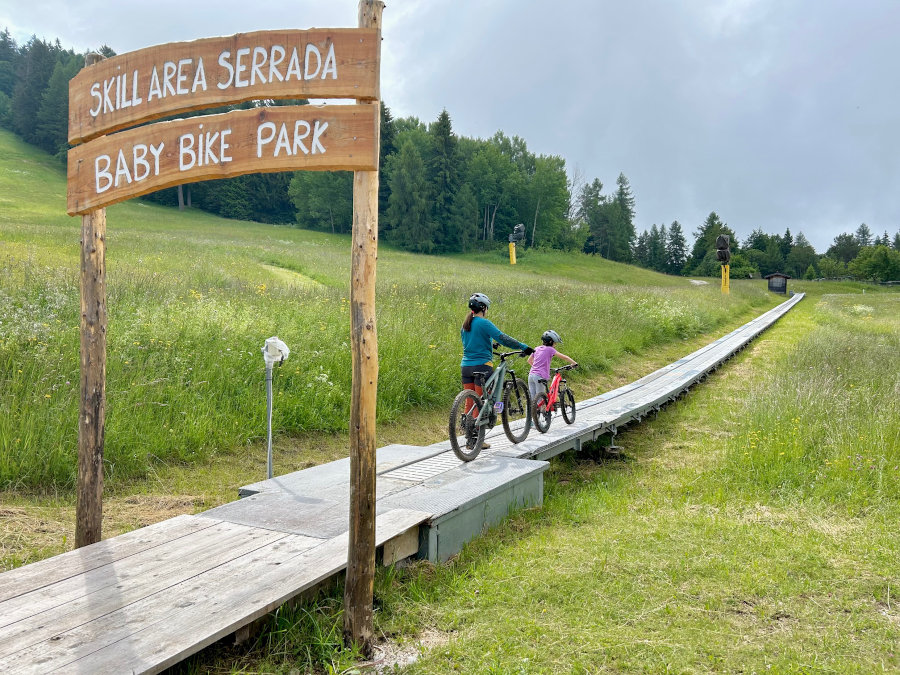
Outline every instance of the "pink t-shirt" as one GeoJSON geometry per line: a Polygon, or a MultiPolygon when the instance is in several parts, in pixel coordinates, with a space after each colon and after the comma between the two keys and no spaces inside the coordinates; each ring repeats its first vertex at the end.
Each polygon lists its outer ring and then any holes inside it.
{"type": "Polygon", "coordinates": [[[550,366],[552,358],[558,351],[553,347],[542,345],[536,348],[533,355],[533,361],[530,373],[535,374],[544,379],[549,379],[550,366]]]}

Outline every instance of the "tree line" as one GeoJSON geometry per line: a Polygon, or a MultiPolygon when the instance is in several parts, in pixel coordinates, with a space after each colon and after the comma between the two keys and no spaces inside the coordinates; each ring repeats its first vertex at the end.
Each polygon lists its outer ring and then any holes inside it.
{"type": "MultiPolygon", "coordinates": [[[[516,224],[525,224],[526,246],[578,251],[675,275],[719,276],[714,243],[719,234],[729,234],[732,242],[731,274],[734,279],[780,272],[807,278],[851,276],[874,280],[900,279],[900,234],[875,236],[864,223],[852,234],[840,234],[825,254],[818,255],[802,233],[768,234],[757,228],[741,244],[726,223],[713,211],[693,234],[695,243],[689,249],[682,225],[676,220],[636,233],[636,200],[626,175],[619,173],[614,190],[606,192],[598,177],[586,182],[577,170],[569,171],[562,156],[531,153],[525,140],[499,131],[487,140],[456,135],[447,109],[427,125],[416,117],[394,118],[388,106],[381,104],[379,228],[382,239],[409,250],[425,253],[458,253],[502,247],[516,224]]],[[[352,221],[352,174],[348,172],[299,172],[249,175],[170,188],[144,197],[163,204],[199,208],[224,217],[287,224],[336,233],[349,233],[352,221]]],[[[20,47],[5,29],[0,34],[0,125],[64,161],[67,152],[68,82],[83,66],[83,55],[34,37],[20,47]]],[[[306,103],[302,101],[255,101],[187,114],[205,114],[255,106],[306,103]]],[[[106,45],[99,50],[105,56],[115,55],[106,45]]]]}
{"type": "Polygon", "coordinates": [[[730,236],[732,255],[729,269],[732,278],[757,278],[778,272],[805,279],[852,277],[858,279],[878,281],[900,280],[900,229],[892,238],[886,230],[881,236],[875,236],[864,222],[852,233],[841,233],[824,254],[818,254],[801,231],[795,237],[788,227],[783,235],[765,233],[761,228],[754,229],[741,244],[731,228],[713,211],[694,234],[695,242],[689,254],[684,255],[684,239],[680,224],[676,220],[668,227],[655,224],[637,237],[634,250],[635,263],[665,273],[698,276],[718,276],[720,265],[716,257],[715,242],[719,233],[730,236]]]}

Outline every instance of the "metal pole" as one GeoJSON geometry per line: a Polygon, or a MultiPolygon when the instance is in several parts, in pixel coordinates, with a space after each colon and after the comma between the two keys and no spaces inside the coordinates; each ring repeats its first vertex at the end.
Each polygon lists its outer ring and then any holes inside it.
{"type": "Polygon", "coordinates": [[[273,479],[273,461],[272,438],[272,421],[273,399],[273,366],[267,364],[266,369],[267,410],[268,447],[267,452],[267,475],[268,479],[273,479]]]}

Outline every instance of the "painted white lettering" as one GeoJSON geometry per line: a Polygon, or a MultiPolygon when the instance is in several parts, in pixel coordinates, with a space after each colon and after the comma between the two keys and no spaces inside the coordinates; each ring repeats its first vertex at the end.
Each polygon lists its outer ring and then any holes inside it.
{"type": "Polygon", "coordinates": [[[198,59],[197,67],[191,89],[191,93],[195,93],[199,86],[203,91],[207,91],[207,85],[202,57],[198,59]]]}
{"type": "Polygon", "coordinates": [[[139,97],[138,82],[138,70],[134,70],[132,80],[132,96],[131,105],[136,106],[143,102],[143,98],[139,97]]]}
{"type": "Polygon", "coordinates": [[[172,81],[176,74],[176,63],[168,61],[164,63],[163,88],[163,97],[167,96],[170,92],[173,97],[176,93],[176,92],[172,81]]]}
{"type": "Polygon", "coordinates": [[[204,158],[204,164],[208,165],[212,163],[218,163],[218,160],[215,154],[215,150],[212,146],[218,139],[219,135],[220,135],[218,131],[211,134],[210,132],[206,132],[204,158]]]}
{"type": "Polygon", "coordinates": [[[115,89],[116,109],[121,109],[122,105],[122,94],[120,85],[121,83],[121,75],[117,75],[115,78],[115,89]]]}
{"type": "Polygon", "coordinates": [[[317,147],[319,152],[324,154],[326,150],[319,140],[320,136],[324,133],[328,126],[327,122],[320,124],[320,120],[316,120],[314,126],[313,137],[311,145],[312,148],[311,153],[316,155],[317,147]]]}
{"type": "Polygon", "coordinates": [[[114,111],[115,109],[111,100],[109,96],[113,85],[114,79],[109,79],[104,82],[103,89],[103,101],[104,99],[103,112],[105,113],[114,111]]]}
{"type": "Polygon", "coordinates": [[[285,55],[285,51],[283,47],[279,45],[272,45],[270,57],[268,78],[269,82],[274,82],[276,78],[279,82],[285,79],[277,68],[277,67],[284,59],[285,55]]]}
{"type": "Polygon", "coordinates": [[[247,66],[242,63],[242,58],[249,55],[251,49],[247,48],[241,48],[236,51],[235,66],[235,87],[245,87],[249,85],[249,82],[245,79],[241,79],[241,73],[247,70],[247,66]]]}
{"type": "MultiPolygon", "coordinates": [[[[197,136],[197,166],[203,166],[204,150],[204,137],[203,133],[198,133],[197,136]]],[[[201,130],[203,125],[200,125],[201,130]]]]}
{"type": "Polygon", "coordinates": [[[267,53],[265,48],[256,46],[253,50],[250,84],[255,84],[257,76],[264,85],[267,81],[261,67],[267,62],[267,53]]]}
{"type": "Polygon", "coordinates": [[[321,55],[317,46],[313,44],[308,44],[305,52],[304,75],[304,79],[311,79],[317,76],[321,67],[321,55]],[[311,72],[310,69],[312,55],[315,55],[316,64],[315,71],[311,72]]]}
{"type": "Polygon", "coordinates": [[[146,178],[150,172],[150,166],[146,159],[148,149],[146,145],[142,144],[137,144],[132,148],[134,172],[134,181],[138,182],[146,178]]]}
{"type": "Polygon", "coordinates": [[[225,140],[226,136],[231,134],[231,129],[226,129],[221,132],[220,149],[219,155],[221,163],[229,162],[233,159],[230,155],[226,155],[226,151],[231,147],[225,140]]]}
{"type": "Polygon", "coordinates": [[[257,158],[262,158],[262,147],[273,140],[276,134],[276,125],[271,122],[264,122],[258,126],[257,133],[257,158]],[[264,131],[269,132],[265,138],[264,136],[264,131]]]}
{"type": "Polygon", "coordinates": [[[194,138],[192,134],[183,134],[179,139],[179,170],[184,171],[192,168],[195,164],[197,159],[196,154],[193,149],[194,147],[194,138]],[[189,163],[186,162],[186,157],[189,157],[189,163]]]}
{"type": "Polygon", "coordinates": [[[112,186],[113,178],[109,170],[111,162],[110,156],[105,154],[98,156],[95,160],[95,190],[97,194],[104,192],[112,186]],[[101,162],[104,164],[101,169],[101,162]]]}
{"type": "Polygon", "coordinates": [[[279,130],[278,137],[273,155],[274,157],[278,156],[280,150],[283,148],[287,155],[291,155],[291,147],[290,142],[285,124],[282,124],[279,130]]]}
{"type": "Polygon", "coordinates": [[[294,128],[294,137],[293,154],[297,155],[301,150],[303,154],[309,154],[307,147],[303,144],[302,140],[308,136],[310,132],[310,126],[308,122],[303,120],[296,120],[294,128]],[[301,126],[305,128],[305,130],[302,135],[299,132],[301,126]]]}
{"type": "Polygon", "coordinates": [[[153,155],[154,159],[154,175],[159,175],[159,162],[160,154],[164,148],[164,144],[162,141],[159,146],[155,146],[151,143],[149,147],[151,155],[153,155]]]}
{"type": "Polygon", "coordinates": [[[332,80],[337,79],[337,68],[333,42],[329,47],[322,72],[321,79],[326,79],[326,75],[330,72],[332,73],[332,80]]]}
{"type": "Polygon", "coordinates": [[[148,93],[148,102],[153,100],[155,98],[163,98],[163,93],[161,87],[157,69],[154,65],[151,76],[148,93]]]}
{"type": "Polygon", "coordinates": [[[128,87],[127,74],[123,74],[121,77],[122,89],[122,93],[121,108],[131,107],[132,103],[128,93],[128,87]]]}
{"type": "Polygon", "coordinates": [[[91,93],[91,97],[97,99],[96,108],[90,108],[90,113],[92,117],[96,117],[100,112],[102,108],[103,101],[100,92],[100,82],[95,82],[91,87],[90,91],[91,93]]]}
{"type": "Polygon", "coordinates": [[[187,94],[188,90],[186,84],[188,77],[187,73],[184,72],[184,67],[192,65],[192,59],[182,59],[178,61],[177,71],[176,92],[180,95],[187,94]]]}
{"type": "Polygon", "coordinates": [[[219,54],[218,63],[220,67],[227,69],[228,73],[228,78],[226,82],[219,81],[217,85],[219,89],[225,89],[231,86],[234,76],[234,69],[229,60],[230,58],[230,51],[224,51],[219,54]]]}
{"type": "Polygon", "coordinates": [[[302,81],[302,75],[300,61],[296,46],[292,51],[287,72],[285,76],[285,80],[289,80],[293,74],[297,81],[302,81]]]}
{"type": "Polygon", "coordinates": [[[118,187],[120,183],[120,176],[124,177],[126,183],[130,184],[132,180],[123,151],[120,149],[118,153],[116,166],[115,179],[115,186],[118,187]]]}

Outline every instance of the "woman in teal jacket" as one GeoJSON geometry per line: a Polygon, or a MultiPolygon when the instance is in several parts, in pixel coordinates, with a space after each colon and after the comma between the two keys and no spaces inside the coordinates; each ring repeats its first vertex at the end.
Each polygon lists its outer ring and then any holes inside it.
{"type": "MultiPolygon", "coordinates": [[[[510,348],[524,350],[526,356],[535,351],[527,345],[503,333],[489,320],[484,317],[490,305],[490,300],[485,294],[475,293],[469,299],[468,304],[470,311],[461,328],[461,338],[463,346],[463,355],[461,363],[461,371],[463,388],[473,390],[478,396],[482,396],[482,387],[476,384],[476,375],[484,383],[493,371],[493,342],[498,342],[510,348]]],[[[486,443],[482,447],[489,447],[486,443]]]]}

